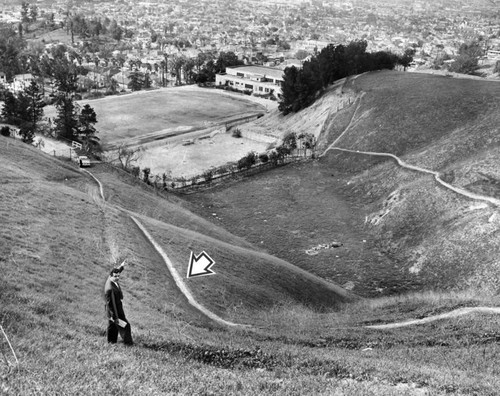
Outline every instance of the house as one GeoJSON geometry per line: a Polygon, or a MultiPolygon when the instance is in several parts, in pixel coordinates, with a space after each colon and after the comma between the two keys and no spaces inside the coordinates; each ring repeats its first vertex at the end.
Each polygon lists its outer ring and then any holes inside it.
{"type": "Polygon", "coordinates": [[[500,50],[492,50],[492,49],[487,52],[487,58],[491,60],[500,60],[500,50]]]}
{"type": "Polygon", "coordinates": [[[271,67],[257,66],[241,66],[237,67],[226,67],[226,73],[216,75],[216,86],[229,86],[240,91],[249,91],[258,95],[274,94],[275,96],[281,93],[281,85],[283,81],[283,70],[271,67]]]}
{"type": "Polygon", "coordinates": [[[31,73],[27,73],[25,74],[21,74],[15,75],[12,82],[10,87],[13,92],[18,92],[23,90],[29,86],[34,79],[34,77],[31,73]]]}
{"type": "Polygon", "coordinates": [[[121,72],[114,74],[112,77],[118,84],[119,89],[123,90],[128,88],[128,85],[131,81],[129,77],[131,73],[130,71],[121,71],[121,72]]]}
{"type": "Polygon", "coordinates": [[[283,70],[288,67],[292,67],[293,66],[299,69],[302,68],[302,67],[304,60],[300,60],[295,58],[290,58],[292,59],[287,59],[282,62],[278,67],[283,70]]]}
{"type": "Polygon", "coordinates": [[[83,75],[78,76],[78,84],[81,86],[88,88],[103,88],[105,85],[105,76],[100,73],[92,72],[92,71],[87,74],[88,75],[83,76],[83,75]]]}

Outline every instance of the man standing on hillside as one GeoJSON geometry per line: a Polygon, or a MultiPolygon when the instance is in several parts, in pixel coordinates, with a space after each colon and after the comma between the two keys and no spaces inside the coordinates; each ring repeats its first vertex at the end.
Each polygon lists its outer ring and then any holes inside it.
{"type": "Polygon", "coordinates": [[[120,275],[125,266],[125,259],[119,267],[112,269],[105,284],[104,290],[105,308],[108,319],[107,336],[108,343],[117,343],[118,332],[126,345],[133,345],[131,333],[131,327],[125,315],[122,304],[123,294],[119,282],[120,275]]]}

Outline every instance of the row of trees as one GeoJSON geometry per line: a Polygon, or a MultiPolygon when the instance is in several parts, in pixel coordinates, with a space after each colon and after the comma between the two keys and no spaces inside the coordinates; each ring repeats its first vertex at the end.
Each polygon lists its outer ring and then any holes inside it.
{"type": "Polygon", "coordinates": [[[124,38],[129,38],[133,37],[134,32],[119,25],[118,25],[116,21],[108,18],[103,19],[94,17],[92,18],[86,18],[85,15],[80,14],[68,15],[65,21],[66,32],[71,35],[73,43],[74,41],[74,35],[76,34],[83,39],[93,38],[106,35],[118,41],[124,38]]]}
{"type": "Polygon", "coordinates": [[[65,77],[59,76],[62,80],[57,80],[58,90],[55,96],[55,105],[57,113],[53,126],[42,123],[45,103],[39,86],[34,80],[23,90],[16,94],[7,91],[1,114],[2,121],[9,124],[19,127],[19,132],[24,142],[32,144],[36,132],[54,134],[57,138],[69,141],[79,141],[84,147],[85,151],[95,153],[100,151],[99,139],[95,127],[97,120],[96,114],[93,108],[87,104],[81,108],[74,100],[74,86],[77,77],[69,75],[65,77]]]}
{"type": "Polygon", "coordinates": [[[15,75],[23,72],[22,64],[19,60],[25,47],[25,41],[8,25],[0,25],[0,70],[6,74],[6,78],[10,81],[13,77],[15,75]]]}
{"type": "Polygon", "coordinates": [[[19,132],[22,137],[22,140],[28,143],[32,143],[35,133],[38,128],[43,115],[43,108],[45,104],[39,88],[34,80],[32,83],[17,95],[7,92],[1,114],[2,118],[4,122],[19,127],[19,132]]]}
{"type": "Polygon", "coordinates": [[[279,110],[284,114],[301,110],[313,103],[320,92],[335,81],[348,76],[370,71],[384,69],[393,69],[398,63],[406,68],[412,61],[412,55],[409,51],[402,56],[383,51],[372,53],[366,53],[367,41],[353,41],[348,46],[330,44],[309,60],[303,63],[303,67],[299,69],[293,66],[285,69],[284,74],[284,80],[280,97],[279,110]]]}

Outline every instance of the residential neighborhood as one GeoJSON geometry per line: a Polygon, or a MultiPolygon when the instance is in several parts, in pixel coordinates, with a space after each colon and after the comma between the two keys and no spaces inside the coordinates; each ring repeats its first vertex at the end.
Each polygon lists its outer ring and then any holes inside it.
{"type": "MultiPolygon", "coordinates": [[[[134,72],[142,73],[142,78],[147,78],[147,88],[201,82],[193,76],[210,60],[216,59],[222,53],[232,53],[246,69],[223,69],[215,79],[215,86],[221,85],[261,95],[279,94],[279,81],[285,68],[293,65],[300,68],[302,62],[328,45],[346,44],[360,39],[367,43],[367,51],[389,51],[400,55],[410,48],[414,61],[408,71],[446,68],[454,60],[464,43],[476,42],[482,51],[477,61],[484,77],[498,78],[500,55],[500,6],[492,1],[428,1],[422,0],[394,1],[357,0],[343,1],[296,0],[292,1],[274,0],[261,1],[199,0],[149,1],[135,2],[119,0],[106,2],[55,0],[39,0],[33,3],[3,0],[0,22],[11,26],[20,32],[28,43],[28,50],[40,55],[49,54],[62,44],[67,57],[84,69],[77,82],[84,91],[99,90],[113,85],[113,92],[130,90],[134,72]],[[31,32],[26,20],[29,11],[40,26],[46,26],[45,33],[31,32]],[[106,30],[115,40],[97,44],[106,30]]],[[[0,70],[0,84],[15,92],[24,88],[32,79],[27,68],[13,77],[0,70]]]]}

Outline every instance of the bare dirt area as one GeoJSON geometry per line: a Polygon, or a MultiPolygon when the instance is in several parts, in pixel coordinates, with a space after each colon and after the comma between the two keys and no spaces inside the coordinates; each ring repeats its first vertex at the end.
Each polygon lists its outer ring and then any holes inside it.
{"type": "MultiPolygon", "coordinates": [[[[257,120],[236,126],[242,132],[242,138],[233,138],[230,131],[213,134],[209,139],[193,139],[193,145],[183,145],[186,134],[176,138],[165,140],[165,145],[154,147],[149,147],[137,164],[142,169],[149,166],[152,174],[161,175],[165,173],[175,177],[191,177],[199,175],[209,168],[223,165],[230,162],[234,162],[241,158],[251,151],[259,153],[264,152],[272,142],[278,143],[282,137],[288,133],[294,132],[298,135],[304,132],[313,134],[318,139],[328,119],[342,110],[351,106],[355,100],[355,96],[353,92],[344,89],[345,81],[341,80],[334,85],[325,93],[323,98],[301,112],[300,115],[294,114],[283,116],[277,108],[278,103],[252,96],[243,96],[230,92],[214,90],[218,96],[235,97],[261,105],[266,109],[265,115],[257,120]]],[[[183,88],[197,93],[201,88],[190,86],[183,88]]]]}
{"type": "Polygon", "coordinates": [[[184,177],[188,178],[201,174],[209,168],[221,166],[227,163],[235,161],[252,151],[261,153],[266,150],[268,143],[244,138],[238,138],[232,137],[230,133],[220,133],[207,139],[197,139],[193,141],[193,144],[185,145],[181,142],[166,143],[162,146],[148,148],[141,159],[136,164],[142,168],[149,167],[152,174],[161,175],[165,173],[169,174],[173,177],[184,177]]]}

